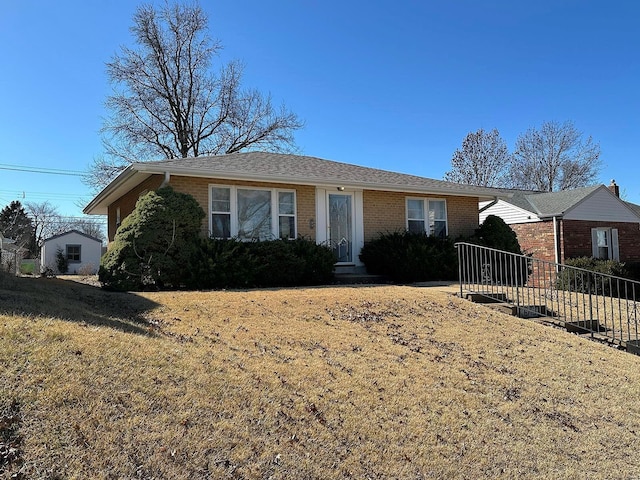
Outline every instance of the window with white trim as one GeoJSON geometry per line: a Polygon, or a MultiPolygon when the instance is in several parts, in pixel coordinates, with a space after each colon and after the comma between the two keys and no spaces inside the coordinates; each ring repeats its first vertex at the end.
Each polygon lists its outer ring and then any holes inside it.
{"type": "Polygon", "coordinates": [[[442,238],[446,237],[448,233],[446,201],[442,199],[416,198],[406,198],[407,230],[413,233],[424,233],[442,238]]]}
{"type": "Polygon", "coordinates": [[[607,260],[619,260],[618,230],[611,228],[592,228],[591,232],[592,234],[592,256],[595,258],[607,260]]]}
{"type": "Polygon", "coordinates": [[[213,238],[228,238],[235,237],[242,240],[296,239],[296,199],[294,190],[289,190],[214,185],[210,187],[210,233],[213,238]]]}
{"type": "Polygon", "coordinates": [[[81,245],[76,245],[66,244],[66,258],[69,263],[77,263],[81,262],[81,245]]]}

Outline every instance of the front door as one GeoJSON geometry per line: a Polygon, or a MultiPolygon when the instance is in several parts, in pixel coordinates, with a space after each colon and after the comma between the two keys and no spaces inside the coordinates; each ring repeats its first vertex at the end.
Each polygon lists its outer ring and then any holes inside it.
{"type": "Polygon", "coordinates": [[[328,216],[329,244],[335,255],[337,263],[354,263],[353,248],[353,195],[349,193],[334,194],[332,193],[328,195],[328,216]]]}

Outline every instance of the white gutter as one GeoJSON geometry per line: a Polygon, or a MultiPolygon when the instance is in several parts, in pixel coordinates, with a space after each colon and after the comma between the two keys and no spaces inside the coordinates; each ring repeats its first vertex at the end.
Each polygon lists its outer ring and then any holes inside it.
{"type": "Polygon", "coordinates": [[[557,217],[558,216],[553,216],[554,241],[554,247],[555,263],[558,264],[560,263],[560,245],[558,232],[557,217]]]}

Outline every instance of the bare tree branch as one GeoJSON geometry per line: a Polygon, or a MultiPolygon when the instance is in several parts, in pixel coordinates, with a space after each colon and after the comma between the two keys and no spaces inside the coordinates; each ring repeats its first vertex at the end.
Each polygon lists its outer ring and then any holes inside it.
{"type": "Polygon", "coordinates": [[[601,166],[599,144],[593,142],[591,136],[584,140],[581,132],[577,130],[572,122],[568,121],[561,124],[553,121],[543,123],[539,129],[531,128],[517,138],[513,162],[510,169],[510,182],[513,187],[518,188],[550,192],[585,186],[596,183],[601,166]]]}
{"type": "Polygon", "coordinates": [[[489,187],[498,187],[505,186],[505,176],[511,157],[505,142],[501,137],[497,129],[487,132],[483,128],[468,134],[463,141],[462,148],[455,151],[451,161],[452,169],[445,173],[444,179],[452,182],[489,187]]]}
{"type": "Polygon", "coordinates": [[[273,151],[291,151],[296,149],[293,132],[303,127],[303,121],[283,106],[279,109],[273,108],[270,96],[265,96],[256,90],[241,90],[242,66],[237,61],[224,65],[215,72],[211,64],[222,48],[221,44],[208,36],[208,19],[202,9],[197,5],[167,4],[159,9],[149,5],[140,6],[134,16],[131,30],[137,45],[136,49],[124,47],[107,64],[107,72],[114,89],[105,102],[111,115],[105,120],[102,131],[106,159],[95,160],[84,182],[96,189],[104,186],[129,163],[139,161],[230,153],[251,149],[263,149],[273,151]]]}

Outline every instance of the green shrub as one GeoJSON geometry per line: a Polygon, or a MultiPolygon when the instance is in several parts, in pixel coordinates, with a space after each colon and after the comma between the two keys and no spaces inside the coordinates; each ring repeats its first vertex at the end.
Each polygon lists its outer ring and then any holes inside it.
{"type": "Polygon", "coordinates": [[[60,274],[66,274],[69,268],[68,259],[65,254],[65,253],[60,246],[56,251],[56,265],[57,269],[60,274]]]}
{"type": "Polygon", "coordinates": [[[560,289],[576,291],[582,293],[591,293],[605,295],[618,295],[619,283],[616,281],[603,280],[599,274],[610,275],[624,278],[626,274],[625,269],[625,264],[618,261],[598,259],[591,257],[578,257],[565,260],[564,266],[575,267],[582,270],[576,270],[569,268],[562,268],[557,277],[557,285],[560,289]]]}
{"type": "Polygon", "coordinates": [[[636,281],[640,281],[640,262],[625,262],[624,267],[624,277],[636,281]]]}
{"type": "Polygon", "coordinates": [[[472,271],[483,272],[483,281],[506,285],[525,285],[532,270],[529,258],[513,256],[508,254],[524,255],[518,240],[517,235],[503,219],[494,215],[489,215],[467,242],[508,253],[487,252],[478,258],[468,260],[478,264],[466,266],[472,271]]]}
{"type": "Polygon", "coordinates": [[[517,239],[517,234],[500,217],[490,214],[475,232],[474,236],[469,239],[468,242],[499,250],[519,254],[523,254],[519,243],[517,239]]]}
{"type": "Polygon", "coordinates": [[[197,252],[191,258],[190,269],[192,273],[189,283],[190,288],[206,289],[211,288],[238,288],[312,285],[329,283],[333,277],[335,259],[331,250],[308,239],[299,238],[295,240],[282,240],[243,242],[235,239],[203,239],[197,252]]]}
{"type": "Polygon", "coordinates": [[[410,282],[436,280],[451,280],[457,278],[457,256],[453,242],[447,238],[441,238],[420,233],[413,233],[406,231],[381,234],[378,238],[366,243],[361,251],[360,258],[369,273],[388,276],[394,282],[410,282]]]}
{"type": "Polygon", "coordinates": [[[189,262],[197,248],[202,219],[206,214],[191,195],[175,192],[171,187],[164,187],[140,197],[133,212],[124,219],[115,236],[112,246],[102,258],[99,273],[99,280],[107,287],[120,290],[139,290],[151,287],[161,289],[182,287],[189,278],[189,262]]]}

